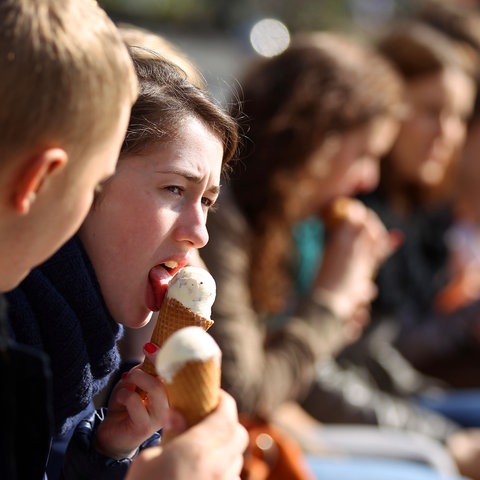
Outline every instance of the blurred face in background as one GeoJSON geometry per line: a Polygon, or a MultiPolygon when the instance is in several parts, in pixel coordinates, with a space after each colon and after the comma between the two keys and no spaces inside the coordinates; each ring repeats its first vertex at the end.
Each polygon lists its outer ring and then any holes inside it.
{"type": "Polygon", "coordinates": [[[402,124],[399,134],[390,155],[398,180],[411,184],[426,187],[435,187],[443,182],[464,143],[466,132],[466,122],[473,106],[475,87],[473,80],[462,71],[453,69],[446,69],[441,72],[423,77],[406,84],[407,103],[409,111],[406,119],[402,124]]]}
{"type": "Polygon", "coordinates": [[[381,158],[391,147],[397,135],[400,122],[392,117],[382,116],[365,125],[340,134],[331,134],[312,155],[304,176],[304,184],[301,189],[306,197],[305,206],[305,217],[318,212],[336,197],[341,195],[350,196],[371,191],[377,186],[379,179],[379,163],[381,158]]]}

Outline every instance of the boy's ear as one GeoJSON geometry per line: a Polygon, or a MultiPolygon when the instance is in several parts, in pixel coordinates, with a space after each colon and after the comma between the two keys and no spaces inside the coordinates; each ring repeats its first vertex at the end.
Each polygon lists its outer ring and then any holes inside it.
{"type": "Polygon", "coordinates": [[[17,184],[14,193],[14,206],[18,213],[23,214],[27,214],[35,201],[37,194],[41,191],[42,187],[52,174],[63,168],[68,159],[67,153],[62,148],[49,148],[32,157],[24,166],[17,181],[17,184]]]}

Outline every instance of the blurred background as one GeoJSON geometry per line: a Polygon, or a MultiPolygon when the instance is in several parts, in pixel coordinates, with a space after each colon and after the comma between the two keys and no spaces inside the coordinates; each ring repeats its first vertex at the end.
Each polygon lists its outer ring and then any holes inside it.
{"type": "MultiPolygon", "coordinates": [[[[271,55],[288,44],[288,35],[300,30],[340,30],[362,35],[372,35],[388,21],[408,14],[412,9],[417,8],[426,0],[98,0],[100,4],[115,21],[133,24],[158,32],[181,48],[199,67],[205,76],[211,93],[223,103],[228,99],[244,63],[250,56],[258,54],[271,55]]],[[[480,4],[479,0],[437,0],[441,3],[456,4],[480,4]]]]}

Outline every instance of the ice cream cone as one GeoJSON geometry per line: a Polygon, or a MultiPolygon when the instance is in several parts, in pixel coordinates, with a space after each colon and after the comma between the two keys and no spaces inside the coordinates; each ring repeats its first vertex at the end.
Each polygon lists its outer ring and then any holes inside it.
{"type": "Polygon", "coordinates": [[[352,199],[348,197],[341,196],[336,198],[323,210],[322,215],[322,219],[326,228],[330,229],[335,228],[340,224],[347,218],[348,214],[349,206],[352,201],[352,199]]]}
{"type": "MultiPolygon", "coordinates": [[[[164,347],[157,356],[156,362],[156,369],[163,380],[170,407],[180,412],[184,417],[189,428],[199,422],[217,407],[219,400],[221,376],[221,351],[212,337],[199,327],[188,327],[177,331],[166,341],[164,347]]],[[[174,436],[172,432],[166,432],[163,436],[163,442],[168,441],[174,436]]]]}
{"type": "Polygon", "coordinates": [[[165,387],[170,406],[182,413],[189,426],[195,425],[213,410],[218,405],[220,384],[220,364],[217,358],[213,357],[204,361],[192,361],[188,362],[175,374],[170,383],[165,381],[165,387]]]}
{"type": "MultiPolygon", "coordinates": [[[[150,341],[160,347],[162,347],[166,339],[173,333],[181,328],[192,326],[198,326],[207,331],[214,322],[210,319],[197,315],[174,298],[166,298],[160,308],[156,325],[152,333],[150,341]]],[[[142,365],[142,369],[146,372],[152,375],[156,375],[156,371],[154,366],[151,361],[147,358],[142,365]]]]}

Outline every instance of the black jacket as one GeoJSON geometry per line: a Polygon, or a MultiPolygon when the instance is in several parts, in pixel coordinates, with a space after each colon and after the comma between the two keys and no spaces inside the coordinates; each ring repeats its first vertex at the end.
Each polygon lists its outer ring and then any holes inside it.
{"type": "Polygon", "coordinates": [[[0,435],[0,475],[3,480],[33,480],[42,479],[47,461],[53,424],[51,393],[51,378],[48,359],[44,353],[26,346],[17,344],[11,339],[7,330],[6,315],[6,302],[2,294],[0,301],[0,369],[2,388],[0,399],[0,409],[3,417],[0,435]]]}

